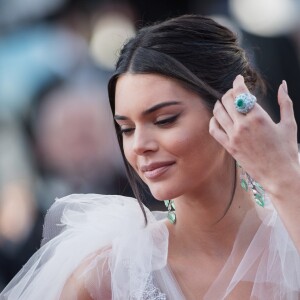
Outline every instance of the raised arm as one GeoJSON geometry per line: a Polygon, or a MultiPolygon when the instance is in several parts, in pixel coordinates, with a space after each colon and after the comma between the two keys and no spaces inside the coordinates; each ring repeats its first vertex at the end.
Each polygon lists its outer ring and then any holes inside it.
{"type": "Polygon", "coordinates": [[[210,125],[210,133],[239,163],[252,177],[264,187],[286,228],[300,253],[300,167],[298,154],[297,135],[297,127],[294,115],[292,102],[288,94],[287,84],[284,80],[278,89],[278,102],[280,106],[280,111],[281,119],[278,124],[274,123],[270,117],[262,108],[259,104],[255,104],[254,108],[247,114],[238,113],[234,105],[235,96],[248,91],[243,78],[240,74],[233,83],[233,87],[222,97],[222,101],[217,102],[214,109],[214,115],[211,120],[210,125]]]}

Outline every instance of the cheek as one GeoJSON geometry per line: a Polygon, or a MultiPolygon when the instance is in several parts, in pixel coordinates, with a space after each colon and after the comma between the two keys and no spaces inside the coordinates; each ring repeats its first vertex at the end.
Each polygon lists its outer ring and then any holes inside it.
{"type": "Polygon", "coordinates": [[[165,140],[165,143],[170,150],[170,152],[173,152],[179,155],[180,154],[185,152],[187,147],[191,142],[191,138],[187,135],[183,133],[183,134],[178,135],[178,133],[173,139],[172,136],[167,136],[165,140]]]}
{"type": "Polygon", "coordinates": [[[177,156],[190,156],[193,152],[197,152],[202,148],[201,145],[206,138],[204,133],[187,131],[180,131],[182,132],[177,132],[172,135],[166,136],[165,143],[165,144],[170,150],[170,152],[172,152],[177,156]]]}
{"type": "Polygon", "coordinates": [[[218,144],[209,134],[209,132],[204,129],[194,132],[188,131],[176,136],[176,139],[173,140],[173,143],[169,143],[170,151],[176,156],[184,162],[189,164],[184,166],[184,168],[192,168],[192,169],[209,164],[210,160],[213,158],[215,151],[220,148],[218,144]]]}
{"type": "Polygon", "coordinates": [[[131,147],[129,142],[127,141],[123,142],[123,148],[125,157],[129,164],[135,169],[136,169],[135,166],[136,164],[134,160],[135,160],[135,156],[132,150],[132,147],[131,147]]]}

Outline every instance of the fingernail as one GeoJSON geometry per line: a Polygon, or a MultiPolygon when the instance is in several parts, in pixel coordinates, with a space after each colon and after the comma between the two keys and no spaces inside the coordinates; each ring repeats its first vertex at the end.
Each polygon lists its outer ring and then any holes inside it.
{"type": "Polygon", "coordinates": [[[285,80],[283,80],[282,83],[283,88],[286,94],[288,94],[288,88],[287,84],[285,80]]]}

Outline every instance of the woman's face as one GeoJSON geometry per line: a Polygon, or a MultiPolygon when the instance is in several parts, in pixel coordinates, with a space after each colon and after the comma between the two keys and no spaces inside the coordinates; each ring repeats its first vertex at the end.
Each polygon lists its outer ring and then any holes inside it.
{"type": "Polygon", "coordinates": [[[129,163],[141,178],[149,187],[154,197],[160,200],[173,199],[182,195],[192,193],[197,193],[217,163],[219,154],[224,150],[211,136],[208,131],[209,121],[212,115],[205,107],[200,97],[184,88],[175,81],[159,75],[149,74],[124,74],[117,80],[115,102],[115,118],[120,127],[123,137],[123,144],[125,156],[129,163]]]}

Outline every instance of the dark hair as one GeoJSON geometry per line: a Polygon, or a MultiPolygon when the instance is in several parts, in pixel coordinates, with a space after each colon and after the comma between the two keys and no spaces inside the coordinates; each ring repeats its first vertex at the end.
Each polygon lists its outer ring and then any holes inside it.
{"type": "MultiPolygon", "coordinates": [[[[255,70],[251,67],[244,50],[239,46],[237,36],[228,29],[207,17],[196,15],[185,15],[140,29],[136,36],[127,42],[122,49],[116,65],[116,70],[108,84],[108,90],[110,103],[113,113],[115,109],[115,90],[118,77],[125,73],[148,74],[159,74],[176,80],[189,90],[199,94],[202,98],[208,109],[212,111],[216,100],[221,98],[224,93],[231,88],[235,77],[240,74],[244,76],[245,82],[251,92],[255,94],[263,88],[263,81],[255,70]]],[[[140,178],[126,160],[123,149],[122,136],[118,134],[118,139],[132,189],[139,202],[146,217],[142,202],[139,186],[140,178]]],[[[115,124],[117,130],[119,125],[115,124]]]]}

